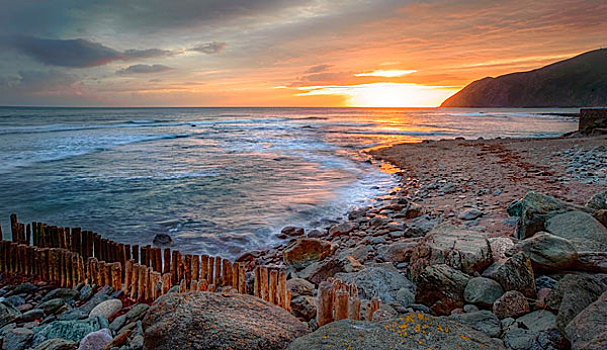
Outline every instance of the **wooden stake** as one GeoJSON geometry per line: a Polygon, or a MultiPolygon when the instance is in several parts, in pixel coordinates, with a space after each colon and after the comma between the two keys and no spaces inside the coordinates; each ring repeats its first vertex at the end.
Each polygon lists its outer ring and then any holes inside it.
{"type": "Polygon", "coordinates": [[[287,280],[286,271],[282,270],[279,272],[278,279],[278,304],[281,308],[285,308],[285,310],[287,305],[287,301],[286,280],[287,280]]]}
{"type": "Polygon", "coordinates": [[[277,293],[278,275],[278,271],[274,270],[271,270],[270,273],[269,294],[269,302],[274,305],[278,304],[277,301],[277,293]]]}
{"type": "Polygon", "coordinates": [[[191,270],[192,262],[192,257],[190,254],[186,254],[185,257],[184,268],[186,285],[188,289],[191,284],[192,276],[191,270]]]}
{"type": "Polygon", "coordinates": [[[269,301],[269,280],[268,269],[266,266],[262,266],[261,269],[261,298],[266,301],[269,301]]]}
{"type": "Polygon", "coordinates": [[[208,265],[208,277],[207,279],[210,284],[214,284],[214,264],[215,258],[213,257],[209,257],[208,260],[209,264],[208,265]]]}
{"type": "Polygon", "coordinates": [[[317,322],[320,327],[329,323],[333,322],[333,314],[335,293],[333,287],[332,283],[325,281],[319,285],[318,294],[317,317],[317,322]]]}
{"type": "Polygon", "coordinates": [[[192,279],[196,280],[198,281],[200,277],[200,259],[198,255],[193,255],[192,258],[191,273],[192,271],[192,279]]]}
{"type": "Polygon", "coordinates": [[[351,296],[349,299],[349,317],[347,317],[351,320],[360,320],[360,316],[361,302],[358,296],[351,296]]]}
{"type": "Polygon", "coordinates": [[[164,262],[163,273],[165,274],[170,272],[171,270],[171,252],[169,248],[165,248],[164,251],[164,262]]]}
{"type": "Polygon", "coordinates": [[[335,295],[336,299],[335,308],[335,322],[343,319],[347,319],[349,315],[349,293],[344,290],[338,290],[335,295]]]}
{"type": "Polygon", "coordinates": [[[229,260],[225,259],[223,261],[223,272],[222,285],[225,286],[232,286],[233,288],[233,269],[232,265],[229,260]]]}
{"type": "Polygon", "coordinates": [[[198,282],[198,291],[207,291],[208,289],[208,283],[206,279],[204,279],[198,282]]]}
{"type": "Polygon", "coordinates": [[[222,258],[218,256],[215,259],[215,274],[214,283],[218,286],[222,285],[221,284],[221,272],[222,258]]]}
{"type": "Polygon", "coordinates": [[[254,273],[254,296],[260,298],[261,298],[261,267],[259,266],[255,266],[254,273]]]}
{"type": "Polygon", "coordinates": [[[171,287],[171,280],[172,274],[171,276],[170,272],[167,272],[162,275],[162,286],[161,293],[162,295],[167,294],[171,287]]]}
{"type": "Polygon", "coordinates": [[[239,264],[239,276],[238,280],[239,286],[239,292],[242,294],[247,294],[247,285],[246,272],[245,268],[243,264],[239,264]]]}

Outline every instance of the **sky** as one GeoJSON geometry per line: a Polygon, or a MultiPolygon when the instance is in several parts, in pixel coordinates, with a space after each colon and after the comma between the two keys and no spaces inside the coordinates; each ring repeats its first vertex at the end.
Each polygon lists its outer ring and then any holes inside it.
{"type": "Polygon", "coordinates": [[[441,0],[413,1],[379,0],[104,0],[0,0],[0,105],[57,106],[344,106],[371,107],[416,107],[435,106],[470,82],[481,78],[537,68],[591,50],[607,46],[607,2],[603,0],[537,0],[533,1],[441,0]]]}

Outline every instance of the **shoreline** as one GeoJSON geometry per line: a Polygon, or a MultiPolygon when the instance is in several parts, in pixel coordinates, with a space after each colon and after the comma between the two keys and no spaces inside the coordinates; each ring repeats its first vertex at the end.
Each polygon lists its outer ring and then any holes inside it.
{"type": "MultiPolygon", "coordinates": [[[[487,312],[487,305],[462,300],[463,286],[457,291],[446,291],[440,281],[461,274],[467,280],[496,278],[490,271],[517,259],[508,252],[526,241],[518,236],[520,219],[508,215],[509,205],[532,191],[554,197],[566,206],[579,211],[590,197],[605,189],[607,180],[607,136],[571,138],[565,136],[553,138],[482,139],[472,140],[455,139],[398,144],[368,151],[375,166],[388,168],[397,178],[398,186],[387,194],[371,200],[371,205],[348,211],[346,219],[323,228],[307,232],[295,227],[284,230],[285,240],[279,245],[268,249],[248,251],[235,260],[248,285],[239,284],[240,294],[228,285],[213,285],[224,297],[243,298],[258,288],[257,266],[284,274],[282,287],[289,291],[290,305],[275,310],[303,323],[306,329],[297,328],[297,343],[324,330],[317,322],[323,283],[336,279],[354,287],[363,302],[362,311],[369,321],[380,322],[416,313],[430,318],[430,322],[447,322],[449,327],[472,326],[461,331],[485,345],[506,343],[508,333],[519,329],[503,321],[547,309],[544,299],[560,280],[570,275],[568,271],[535,269],[539,274],[531,292],[528,285],[512,287],[524,292],[528,305],[524,312],[508,314],[496,309],[496,300],[490,317],[502,323],[487,336],[484,323],[469,323],[464,316],[487,312]],[[426,281],[428,272],[448,274],[432,282],[426,281]],[[465,265],[476,259],[483,259],[480,267],[465,265]],[[539,286],[540,281],[550,281],[547,288],[539,286]],[[374,298],[381,300],[381,305],[372,304],[374,298]],[[454,253],[460,260],[451,261],[454,253]],[[319,329],[308,336],[300,336],[319,329]]],[[[99,304],[119,299],[122,303],[100,324],[112,332],[107,336],[122,341],[121,350],[139,350],[144,346],[150,325],[149,312],[159,312],[155,304],[170,297],[135,302],[125,294],[101,288],[92,298],[94,288],[79,283],[76,296],[86,290],[89,299],[73,299],[30,322],[28,312],[40,309],[36,305],[45,294],[63,290],[49,283],[35,283],[24,295],[26,307],[14,326],[0,329],[5,335],[16,330],[34,335],[42,329],[37,327],[63,321],[67,315],[90,304],[92,299],[99,304]],[[124,321],[132,313],[138,314],[130,323],[124,321]]],[[[1,304],[13,297],[15,285],[29,280],[17,275],[7,280],[4,274],[0,283],[1,304]]],[[[607,272],[607,265],[593,265],[594,253],[583,253],[591,259],[578,262],[573,267],[607,272]]],[[[506,278],[521,272],[520,267],[507,273],[506,278]]],[[[325,333],[324,337],[340,337],[339,333],[325,333]]],[[[189,291],[182,286],[171,291],[189,291]]],[[[182,297],[169,291],[172,299],[182,297]]],[[[73,322],[89,322],[91,317],[73,322]]],[[[241,321],[231,320],[236,326],[241,321]]]]}

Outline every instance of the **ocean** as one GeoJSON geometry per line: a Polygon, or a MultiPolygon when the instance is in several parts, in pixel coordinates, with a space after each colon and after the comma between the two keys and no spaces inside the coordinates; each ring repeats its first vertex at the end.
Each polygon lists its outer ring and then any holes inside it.
{"type": "Polygon", "coordinates": [[[3,107],[0,111],[0,218],[5,239],[9,236],[9,213],[17,213],[21,222],[39,221],[60,226],[82,227],[119,242],[144,245],[150,244],[157,233],[168,233],[174,238],[174,247],[184,253],[209,254],[233,258],[247,250],[274,246],[280,241],[274,236],[286,225],[304,226],[308,229],[324,227],[344,216],[350,208],[369,204],[398,185],[397,179],[368,156],[365,150],[397,143],[446,138],[543,137],[555,136],[577,129],[577,119],[554,113],[576,113],[576,109],[378,109],[352,108],[25,108],[3,107]]]}

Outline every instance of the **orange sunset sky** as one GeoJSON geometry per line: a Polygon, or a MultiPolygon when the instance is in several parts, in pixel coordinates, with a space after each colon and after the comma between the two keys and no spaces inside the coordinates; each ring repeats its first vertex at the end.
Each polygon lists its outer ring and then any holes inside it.
{"type": "Polygon", "coordinates": [[[446,98],[473,80],[538,67],[607,45],[607,2],[574,0],[506,1],[392,1],[388,0],[316,1],[237,0],[233,1],[93,1],[60,0],[56,1],[2,1],[3,10],[0,16],[0,105],[121,106],[437,106],[446,98]]]}

